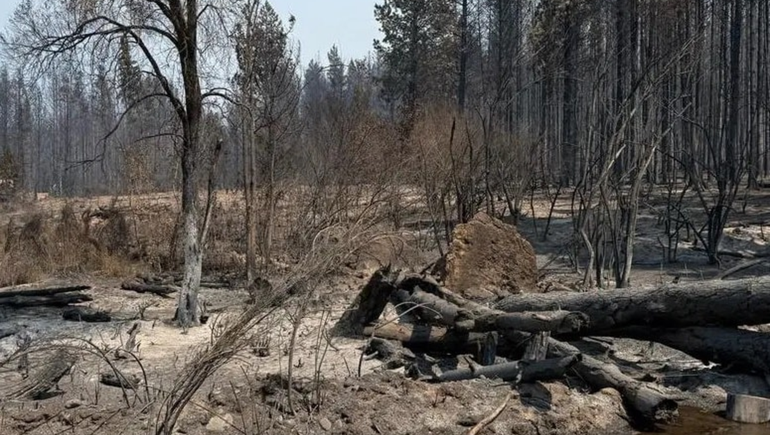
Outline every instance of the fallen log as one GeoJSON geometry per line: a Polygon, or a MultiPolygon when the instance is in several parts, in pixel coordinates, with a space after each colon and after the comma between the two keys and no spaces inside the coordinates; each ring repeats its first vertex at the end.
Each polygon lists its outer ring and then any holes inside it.
{"type": "Polygon", "coordinates": [[[731,276],[735,274],[767,262],[767,260],[763,259],[758,259],[760,260],[755,260],[741,263],[725,271],[718,275],[715,279],[724,280],[731,276]]]}
{"type": "Polygon", "coordinates": [[[550,332],[558,334],[575,334],[586,328],[590,320],[584,313],[555,310],[550,312],[526,312],[508,313],[493,310],[467,301],[443,288],[430,278],[413,275],[403,275],[393,285],[399,289],[393,293],[394,302],[414,309],[420,319],[426,322],[456,327],[459,331],[480,332],[515,330],[529,332],[550,332]]]}
{"type": "Polygon", "coordinates": [[[103,373],[100,377],[100,383],[104,385],[132,390],[136,390],[141,381],[136,375],[127,375],[117,370],[117,375],[115,372],[103,373]]]}
{"type": "MultiPolygon", "coordinates": [[[[614,388],[620,392],[631,415],[644,422],[661,423],[671,423],[678,415],[678,404],[651,387],[622,373],[617,366],[603,362],[583,354],[581,360],[574,365],[574,369],[583,380],[595,390],[600,390],[606,388],[614,388]]],[[[571,345],[552,339],[549,342],[549,355],[553,357],[559,356],[580,355],[579,350],[571,345]]]]}
{"type": "Polygon", "coordinates": [[[676,328],[694,326],[727,326],[756,325],[770,323],[770,278],[762,278],[727,281],[708,281],[665,285],[657,288],[641,288],[585,293],[522,294],[508,297],[497,303],[494,308],[507,312],[563,310],[581,312],[589,316],[590,322],[580,333],[587,335],[601,335],[615,329],[630,326],[647,326],[676,328]]]}
{"type": "MultiPolygon", "coordinates": [[[[604,363],[587,355],[582,355],[574,365],[574,369],[583,380],[596,390],[610,387],[619,391],[624,399],[626,405],[634,416],[644,422],[662,423],[674,421],[678,414],[678,404],[661,393],[638,381],[622,373],[619,368],[611,364],[604,363]]],[[[575,347],[552,338],[539,337],[548,341],[548,357],[553,358],[562,358],[581,355],[579,350],[575,347]]],[[[466,300],[446,289],[440,288],[444,298],[467,310],[483,313],[492,313],[493,311],[476,303],[466,300]]],[[[512,330],[501,331],[505,337],[515,343],[528,344],[538,337],[530,333],[512,330]]],[[[581,309],[561,308],[582,312],[590,316],[593,323],[591,311],[586,312],[581,309]]],[[[581,308],[591,308],[586,305],[581,308]]]]}
{"type": "Polygon", "coordinates": [[[80,293],[65,293],[63,294],[56,294],[49,296],[17,296],[0,298],[0,306],[15,308],[26,308],[47,306],[50,307],[65,307],[74,304],[93,301],[93,297],[80,293]]]}
{"type": "Polygon", "coordinates": [[[377,356],[382,361],[385,368],[391,370],[405,366],[410,362],[415,360],[416,355],[397,341],[388,340],[380,338],[372,338],[369,342],[367,346],[366,352],[377,356]]]}
{"type": "Polygon", "coordinates": [[[681,351],[706,363],[712,362],[741,371],[756,372],[760,374],[770,374],[770,335],[763,333],[739,329],[723,328],[693,327],[678,329],[632,327],[613,331],[612,336],[631,338],[646,341],[653,341],[681,351]]]}
{"type": "Polygon", "coordinates": [[[448,302],[438,296],[422,291],[419,287],[411,291],[400,289],[393,294],[394,305],[401,307],[401,310],[407,310],[412,309],[419,318],[428,323],[435,323],[449,326],[453,326],[457,320],[459,311],[457,306],[448,302]]]}
{"type": "Polygon", "coordinates": [[[138,280],[130,280],[122,283],[121,288],[122,290],[131,291],[142,294],[147,293],[153,294],[165,298],[170,298],[170,295],[178,291],[177,288],[171,286],[152,284],[148,284],[141,282],[138,280]]]}
{"type": "Polygon", "coordinates": [[[478,332],[514,330],[528,332],[550,332],[558,334],[575,334],[588,327],[589,321],[588,316],[582,313],[565,311],[537,312],[507,313],[486,309],[481,313],[470,311],[461,311],[457,320],[457,329],[478,332]]]}
{"type": "Polygon", "coordinates": [[[498,379],[518,384],[521,379],[523,368],[525,364],[518,361],[488,366],[484,366],[453,370],[442,373],[434,380],[437,382],[450,382],[474,379],[484,377],[488,379],[498,379]]]}
{"type": "Polygon", "coordinates": [[[14,287],[9,287],[0,289],[0,301],[4,298],[21,297],[37,297],[52,296],[67,293],[89,290],[92,286],[82,285],[77,285],[73,286],[43,287],[30,287],[26,286],[14,287]]]}
{"type": "MultiPolygon", "coordinates": [[[[747,259],[759,259],[766,258],[770,257],[770,250],[765,250],[756,252],[747,250],[745,251],[717,250],[717,256],[727,256],[736,258],[747,259]]],[[[691,248],[693,251],[700,252],[708,252],[704,247],[696,246],[691,248]]]]}
{"type": "Polygon", "coordinates": [[[523,360],[528,361],[538,361],[546,359],[548,350],[548,344],[551,336],[550,332],[540,332],[532,335],[532,338],[528,344],[524,352],[523,360]]]}
{"type": "Polygon", "coordinates": [[[76,307],[65,310],[62,314],[63,319],[69,321],[91,323],[107,323],[112,320],[110,315],[106,312],[83,307],[76,307]]]}
{"type": "Polygon", "coordinates": [[[481,378],[496,379],[515,383],[553,380],[564,377],[568,369],[572,367],[582,358],[578,355],[571,355],[566,357],[549,359],[535,362],[518,361],[487,366],[472,367],[468,369],[461,369],[444,372],[437,376],[435,382],[450,382],[481,378]]]}
{"type": "Polygon", "coordinates": [[[576,354],[563,357],[546,359],[526,364],[522,373],[521,383],[530,383],[538,381],[544,381],[560,379],[564,377],[568,371],[583,359],[583,354],[576,354]]]}
{"type": "Polygon", "coordinates": [[[442,327],[390,323],[379,326],[371,326],[364,329],[365,336],[398,341],[408,348],[415,350],[432,350],[450,353],[471,353],[476,354],[483,351],[488,339],[488,335],[481,333],[462,333],[442,327]]]}
{"type": "Polygon", "coordinates": [[[332,329],[332,335],[343,336],[359,336],[365,328],[371,325],[378,320],[385,308],[392,294],[396,289],[393,283],[395,280],[394,276],[398,272],[392,272],[388,266],[375,272],[351,305],[342,316],[332,329]]]}

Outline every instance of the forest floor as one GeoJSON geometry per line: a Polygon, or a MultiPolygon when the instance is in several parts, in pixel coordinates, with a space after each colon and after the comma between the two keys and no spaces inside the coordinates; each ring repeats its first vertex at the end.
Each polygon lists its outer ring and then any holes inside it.
{"type": "MultiPolygon", "coordinates": [[[[438,256],[435,252],[417,247],[406,251],[379,247],[351,262],[320,283],[299,324],[293,353],[290,346],[296,305],[291,304],[275,311],[257,326],[256,340],[244,351],[209,377],[180,417],[176,433],[192,435],[214,433],[241,434],[463,434],[497,408],[511,395],[510,403],[484,433],[547,434],[632,433],[618,392],[606,389],[595,393],[568,388],[563,382],[522,385],[513,390],[507,385],[485,380],[433,385],[407,379],[402,372],[384,370],[378,361],[361,359],[365,340],[328,337],[324,332],[335,323],[373,272],[382,264],[393,263],[419,271],[438,256]],[[291,352],[294,383],[291,404],[284,389],[291,352]]],[[[135,269],[121,269],[108,273],[70,272],[51,280],[90,284],[91,307],[112,312],[113,321],[104,325],[63,322],[60,309],[46,308],[0,311],[0,328],[21,324],[36,344],[49,340],[93,346],[94,352],[80,355],[72,371],[59,382],[59,395],[43,401],[4,400],[0,402],[0,434],[154,434],[160,402],[185,372],[186,364],[221,334],[221,327],[240,313],[248,295],[240,289],[202,289],[202,297],[208,305],[218,309],[205,326],[183,331],[170,324],[176,300],[120,290],[120,283],[135,269]],[[112,371],[111,365],[142,380],[136,392],[100,385],[100,375],[112,371]],[[138,361],[99,354],[121,346],[133,324],[140,324],[138,361]]],[[[751,433],[715,415],[723,407],[726,390],[770,397],[770,387],[765,379],[723,373],[720,369],[663,346],[618,339],[586,341],[586,351],[617,364],[629,375],[642,379],[652,374],[666,392],[680,399],[683,427],[665,429],[670,433],[751,433]]],[[[632,285],[657,285],[675,280],[711,279],[744,259],[725,257],[721,267],[708,265],[704,253],[690,249],[692,239],[680,242],[677,263],[663,263],[660,241],[664,234],[657,215],[663,207],[663,195],[653,195],[640,210],[632,285]]],[[[534,246],[543,280],[578,289],[583,275],[577,274],[567,252],[573,236],[568,195],[556,202],[547,240],[541,240],[549,210],[549,200],[539,193],[519,223],[519,230],[534,246]]],[[[766,248],[765,226],[770,226],[770,192],[752,192],[729,222],[723,249],[756,253],[766,248]]],[[[0,227],[40,212],[57,214],[66,202],[51,198],[5,213],[0,219],[0,227]]],[[[120,200],[134,209],[172,210],[175,196],[152,195],[120,200]]],[[[0,366],[0,393],[4,394],[25,383],[15,365],[0,366]]],[[[112,198],[93,198],[70,202],[78,212],[110,203],[112,198]]],[[[12,337],[0,341],[0,362],[16,350],[18,343],[12,337]]],[[[745,277],[770,273],[769,264],[761,264],[733,276],[745,277]]],[[[52,352],[41,352],[30,359],[32,373],[51,357],[52,352]]],[[[401,237],[406,240],[430,238],[405,229],[401,237]]],[[[699,211],[695,199],[689,205],[694,217],[699,211]]]]}

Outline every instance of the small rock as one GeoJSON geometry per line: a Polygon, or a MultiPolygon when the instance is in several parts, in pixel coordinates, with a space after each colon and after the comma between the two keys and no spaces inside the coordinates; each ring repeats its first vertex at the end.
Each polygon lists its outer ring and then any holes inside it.
{"type": "Polygon", "coordinates": [[[233,426],[234,419],[231,414],[227,414],[220,416],[216,416],[216,415],[211,418],[206,426],[206,430],[210,432],[218,433],[222,433],[233,426]]]}
{"type": "Polygon", "coordinates": [[[472,427],[477,425],[481,420],[479,417],[470,415],[465,415],[460,418],[457,422],[458,425],[464,427],[472,427]]]}
{"type": "Polygon", "coordinates": [[[85,404],[81,401],[77,399],[72,399],[68,401],[64,404],[65,409],[73,409],[78,408],[84,405],[85,404]]]}
{"type": "Polygon", "coordinates": [[[325,417],[319,420],[320,425],[323,429],[324,430],[328,432],[332,429],[332,424],[330,420],[325,417]]]}
{"type": "Polygon", "coordinates": [[[227,403],[227,396],[223,392],[223,391],[219,389],[214,389],[216,390],[211,391],[209,395],[208,399],[211,405],[215,407],[225,406],[227,403]]]}
{"type": "Polygon", "coordinates": [[[68,413],[64,413],[59,416],[60,422],[67,426],[73,426],[72,415],[68,413]]]}

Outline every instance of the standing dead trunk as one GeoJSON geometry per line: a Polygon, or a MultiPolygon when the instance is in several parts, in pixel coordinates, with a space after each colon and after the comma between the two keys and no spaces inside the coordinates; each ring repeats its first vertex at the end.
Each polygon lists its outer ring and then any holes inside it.
{"type": "Polygon", "coordinates": [[[243,147],[244,194],[245,200],[246,241],[247,247],[246,258],[247,280],[247,286],[251,285],[257,277],[257,229],[256,210],[255,205],[257,201],[256,194],[256,178],[255,169],[256,158],[255,154],[254,133],[255,127],[252,115],[248,110],[246,116],[248,122],[244,122],[243,147]]]}
{"type": "Polygon", "coordinates": [[[200,249],[198,224],[197,201],[197,188],[193,174],[195,173],[195,159],[191,150],[186,147],[183,151],[183,186],[182,203],[184,224],[183,228],[184,238],[184,272],[181,290],[179,294],[176,319],[181,327],[199,325],[198,306],[198,293],[202,271],[202,253],[200,249]]]}
{"type": "Polygon", "coordinates": [[[201,278],[203,254],[201,248],[201,233],[199,229],[197,201],[198,197],[197,172],[200,136],[200,125],[202,117],[202,95],[198,67],[197,49],[198,45],[197,30],[197,21],[198,15],[197,1],[188,1],[186,14],[182,15],[180,8],[180,17],[186,15],[186,26],[180,36],[183,41],[177,46],[185,91],[185,110],[179,109],[183,127],[184,139],[182,146],[182,200],[184,251],[184,275],[177,308],[177,322],[183,327],[200,325],[198,309],[198,294],[201,278]]]}
{"type": "Polygon", "coordinates": [[[274,232],[274,225],[276,206],[276,146],[272,122],[267,129],[267,137],[269,157],[268,168],[268,181],[266,199],[265,204],[267,211],[265,222],[263,223],[265,227],[262,251],[264,264],[263,265],[264,270],[268,271],[271,261],[271,255],[274,232]]]}

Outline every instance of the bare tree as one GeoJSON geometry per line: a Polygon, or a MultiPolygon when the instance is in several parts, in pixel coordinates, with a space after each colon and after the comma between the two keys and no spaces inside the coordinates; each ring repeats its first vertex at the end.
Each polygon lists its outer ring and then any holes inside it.
{"type": "MultiPolygon", "coordinates": [[[[165,0],[96,2],[88,1],[54,2],[25,0],[13,16],[10,26],[10,33],[3,41],[17,54],[28,60],[35,60],[39,66],[46,67],[66,56],[77,55],[82,59],[116,57],[118,41],[124,36],[133,49],[141,53],[143,71],[159,84],[160,91],[142,96],[139,101],[158,98],[169,101],[178,120],[181,132],[178,136],[182,177],[182,200],[184,252],[184,278],[176,315],[179,324],[185,327],[199,323],[198,299],[203,253],[201,249],[203,234],[198,207],[198,194],[199,156],[202,150],[200,129],[205,99],[220,96],[217,90],[203,92],[199,56],[203,53],[201,36],[207,34],[201,24],[206,17],[215,15],[219,9],[214,1],[203,2],[196,0],[165,0]],[[168,51],[175,53],[175,60],[165,62],[168,51]],[[178,73],[181,89],[174,85],[178,73]]],[[[129,105],[125,110],[121,119],[134,108],[129,105]]]]}
{"type": "Polygon", "coordinates": [[[247,233],[247,276],[250,284],[255,278],[257,266],[256,255],[257,242],[263,261],[262,267],[265,272],[271,261],[278,193],[278,160],[284,154],[282,146],[286,144],[293,129],[300,97],[299,78],[297,74],[297,63],[288,38],[294,19],[286,27],[270,5],[256,0],[250,0],[243,6],[233,40],[239,67],[236,79],[239,92],[242,133],[247,233]],[[258,184],[265,187],[264,200],[261,204],[257,203],[258,184]],[[259,235],[258,226],[264,230],[259,235]]]}

